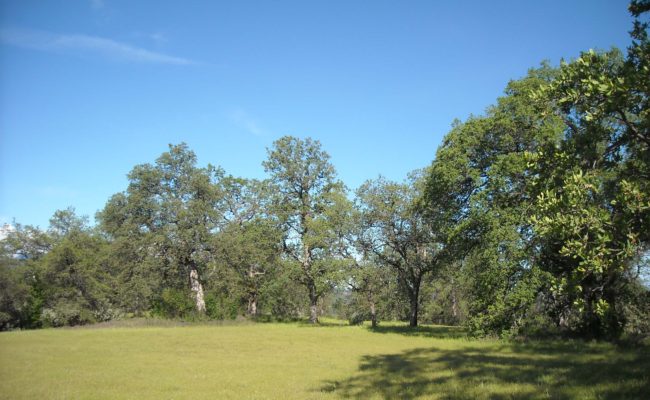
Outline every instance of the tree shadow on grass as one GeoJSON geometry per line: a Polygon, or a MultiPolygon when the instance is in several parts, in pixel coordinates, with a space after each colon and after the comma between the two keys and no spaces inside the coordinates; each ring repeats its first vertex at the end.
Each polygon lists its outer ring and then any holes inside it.
{"type": "Polygon", "coordinates": [[[383,325],[378,326],[373,328],[368,326],[368,330],[375,333],[388,334],[398,334],[408,336],[416,336],[443,339],[455,339],[467,337],[466,333],[462,327],[448,326],[420,326],[416,327],[383,325]]]}
{"type": "Polygon", "coordinates": [[[336,327],[334,328],[348,327],[351,325],[346,321],[338,320],[334,320],[328,321],[322,320],[317,323],[313,323],[306,320],[295,321],[298,327],[317,328],[321,328],[336,327]]]}
{"type": "Polygon", "coordinates": [[[569,343],[532,344],[498,344],[486,347],[479,344],[458,349],[447,349],[434,347],[413,349],[396,354],[367,355],[362,357],[356,374],[346,379],[325,381],[317,391],[333,393],[343,398],[414,399],[424,397],[431,397],[447,399],[561,399],[586,398],[613,399],[641,399],[650,398],[650,352],[645,348],[622,352],[611,346],[569,343]]]}

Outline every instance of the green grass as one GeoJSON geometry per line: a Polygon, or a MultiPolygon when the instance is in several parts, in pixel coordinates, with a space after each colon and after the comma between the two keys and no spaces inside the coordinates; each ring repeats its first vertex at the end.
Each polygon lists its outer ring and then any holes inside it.
{"type": "Polygon", "coordinates": [[[647,348],[620,349],[608,344],[576,342],[538,342],[522,344],[488,340],[468,340],[458,328],[429,326],[414,330],[387,324],[373,331],[367,327],[347,326],[331,322],[315,327],[304,324],[179,324],[160,322],[127,322],[91,328],[8,332],[0,334],[0,399],[247,399],[327,399],[350,398],[409,399],[421,398],[460,399],[547,399],[637,399],[650,398],[650,354],[647,348]]]}

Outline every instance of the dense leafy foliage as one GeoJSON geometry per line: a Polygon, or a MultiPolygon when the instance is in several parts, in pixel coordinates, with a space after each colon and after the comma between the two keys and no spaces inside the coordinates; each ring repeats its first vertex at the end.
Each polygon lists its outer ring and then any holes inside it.
{"type": "MultiPolygon", "coordinates": [[[[387,181],[383,178],[365,183],[357,190],[358,205],[361,215],[359,226],[358,242],[363,253],[370,256],[376,263],[395,270],[399,283],[408,297],[410,306],[409,317],[409,326],[417,327],[420,304],[420,293],[422,282],[426,275],[436,270],[440,262],[441,245],[437,241],[430,225],[426,223],[422,212],[418,209],[416,200],[420,197],[418,180],[419,176],[413,173],[408,182],[401,184],[387,181]]],[[[364,278],[368,285],[370,281],[366,273],[364,278]]]]}
{"type": "Polygon", "coordinates": [[[347,217],[351,210],[351,206],[344,193],[344,185],[337,179],[335,169],[329,161],[329,155],[321,149],[318,141],[284,137],[275,142],[273,149],[269,150],[269,158],[263,165],[274,183],[274,213],[280,221],[284,233],[283,246],[286,254],[296,270],[300,281],[307,288],[310,304],[310,321],[314,323],[318,321],[317,310],[318,302],[325,292],[333,287],[338,279],[341,265],[339,256],[344,250],[347,217]]]}

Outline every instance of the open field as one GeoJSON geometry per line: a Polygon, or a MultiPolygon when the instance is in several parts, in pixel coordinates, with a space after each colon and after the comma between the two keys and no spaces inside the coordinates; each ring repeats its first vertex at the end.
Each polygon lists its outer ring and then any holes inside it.
{"type": "Polygon", "coordinates": [[[429,326],[414,331],[388,324],[373,332],[366,327],[329,325],[314,327],[301,324],[251,324],[226,325],[154,326],[106,326],[95,329],[56,329],[0,333],[0,399],[211,399],[220,398],[245,399],[325,399],[348,398],[411,399],[419,398],[488,399],[526,398],[591,399],[650,398],[650,353],[646,347],[620,350],[609,344],[574,342],[537,342],[524,344],[467,339],[456,328],[429,326]]]}

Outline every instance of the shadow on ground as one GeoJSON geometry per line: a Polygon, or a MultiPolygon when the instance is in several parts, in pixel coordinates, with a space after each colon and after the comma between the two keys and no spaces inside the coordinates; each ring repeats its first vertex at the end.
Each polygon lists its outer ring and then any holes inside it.
{"type": "Polygon", "coordinates": [[[572,342],[566,343],[545,343],[477,345],[453,349],[435,347],[414,349],[395,354],[367,355],[362,357],[356,374],[343,380],[325,381],[317,391],[332,393],[344,398],[414,399],[424,397],[448,399],[566,399],[582,398],[615,399],[650,399],[650,351],[646,348],[622,351],[610,346],[572,342]]]}
{"type": "Polygon", "coordinates": [[[399,334],[407,336],[414,336],[427,337],[441,339],[451,339],[464,338],[467,336],[465,331],[461,327],[447,326],[420,326],[416,327],[402,326],[380,325],[374,328],[369,327],[368,330],[374,333],[389,334],[399,334]]]}
{"type": "Polygon", "coordinates": [[[307,320],[300,320],[295,322],[298,327],[317,328],[323,328],[334,327],[338,328],[343,327],[348,327],[351,325],[347,321],[339,320],[324,321],[320,321],[317,323],[312,323],[307,320]]]}
{"type": "MultiPolygon", "coordinates": [[[[399,325],[380,325],[376,327],[365,326],[364,328],[373,333],[384,334],[396,334],[414,337],[414,336],[441,339],[458,339],[467,337],[466,331],[462,327],[435,325],[431,325],[412,327],[401,324],[399,325]]],[[[354,326],[343,320],[323,320],[316,324],[311,323],[306,320],[295,321],[299,327],[320,328],[335,327],[337,328],[354,326]]]]}

